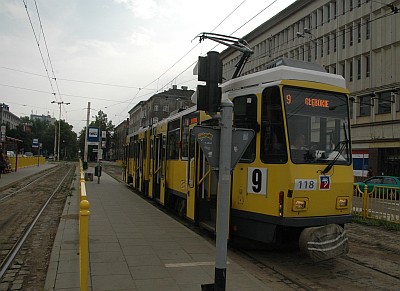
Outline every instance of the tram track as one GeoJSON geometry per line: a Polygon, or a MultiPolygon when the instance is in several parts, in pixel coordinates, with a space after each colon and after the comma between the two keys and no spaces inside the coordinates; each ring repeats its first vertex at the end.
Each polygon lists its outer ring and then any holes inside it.
{"type": "Polygon", "coordinates": [[[394,242],[399,242],[400,237],[398,233],[388,233],[380,229],[351,224],[352,226],[348,231],[351,244],[349,254],[333,259],[316,263],[304,255],[298,250],[284,250],[274,251],[262,249],[244,249],[241,247],[234,247],[233,250],[246,258],[254,265],[260,277],[264,277],[266,273],[279,276],[281,282],[287,285],[288,289],[303,290],[392,290],[393,286],[400,284],[399,253],[400,244],[398,250],[389,250],[380,246],[383,242],[378,239],[372,242],[368,236],[360,240],[359,233],[365,231],[369,231],[371,235],[377,238],[385,236],[380,233],[385,233],[391,237],[394,242]]]}
{"type": "Polygon", "coordinates": [[[51,174],[55,171],[57,171],[59,167],[63,167],[59,165],[54,168],[52,168],[36,174],[34,174],[26,178],[22,181],[18,181],[2,187],[1,189],[0,187],[0,203],[13,195],[14,195],[30,186],[32,184],[36,183],[40,180],[51,174]]]}
{"type": "MultiPolygon", "coordinates": [[[[75,168],[75,164],[65,164],[40,175],[35,175],[29,178],[30,181],[21,181],[8,188],[7,195],[3,195],[0,201],[0,231],[2,235],[0,239],[0,283],[4,284],[11,281],[13,275],[10,275],[10,267],[12,268],[15,261],[18,261],[20,266],[29,268],[29,264],[25,264],[25,260],[33,260],[26,257],[35,252],[30,245],[26,245],[26,242],[37,236],[35,233],[47,223],[54,224],[55,218],[58,226],[59,217],[61,213],[51,213],[52,217],[42,218],[49,215],[49,207],[54,208],[53,203],[59,204],[58,209],[62,207],[70,187],[75,168]],[[21,256],[21,249],[24,249],[21,256]]],[[[49,241],[51,248],[55,234],[48,234],[38,240],[49,241]]],[[[35,270],[25,270],[24,274],[35,270]]],[[[47,258],[35,258],[39,261],[47,258]]],[[[15,269],[12,273],[15,275],[15,269]]],[[[42,252],[46,250],[38,250],[42,252]]]]}

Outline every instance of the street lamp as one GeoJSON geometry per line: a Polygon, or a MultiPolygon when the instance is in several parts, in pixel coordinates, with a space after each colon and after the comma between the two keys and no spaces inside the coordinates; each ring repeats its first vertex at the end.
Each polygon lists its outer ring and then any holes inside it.
{"type": "MultiPolygon", "coordinates": [[[[59,101],[53,101],[50,103],[55,103],[59,105],[59,116],[58,133],[58,144],[57,157],[57,161],[59,161],[60,149],[60,133],[61,109],[61,105],[63,104],[67,105],[71,104],[69,102],[59,101]]],[[[55,136],[55,146],[56,144],[56,134],[55,136]]],[[[55,151],[54,149],[54,153],[55,155],[55,151]]],[[[56,147],[57,146],[53,147],[56,148],[56,147]]]]}

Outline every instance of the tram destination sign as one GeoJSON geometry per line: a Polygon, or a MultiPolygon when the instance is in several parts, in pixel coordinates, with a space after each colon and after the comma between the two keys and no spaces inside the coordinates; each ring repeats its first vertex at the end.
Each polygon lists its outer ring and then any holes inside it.
{"type": "MultiPolygon", "coordinates": [[[[195,126],[193,129],[193,133],[203,152],[212,169],[217,170],[219,166],[220,144],[220,130],[218,127],[204,126],[195,126]]],[[[255,135],[254,131],[250,129],[236,128],[232,128],[232,137],[231,160],[231,169],[235,168],[236,164],[237,164],[255,135]]]]}

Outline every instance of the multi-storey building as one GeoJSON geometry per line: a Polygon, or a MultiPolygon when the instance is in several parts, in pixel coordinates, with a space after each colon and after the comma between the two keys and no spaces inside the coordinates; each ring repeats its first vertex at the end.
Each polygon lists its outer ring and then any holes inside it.
{"type": "Polygon", "coordinates": [[[50,124],[54,124],[56,122],[56,118],[52,117],[49,115],[39,115],[31,114],[30,116],[30,120],[35,120],[46,121],[50,123],[50,124]]]}
{"type": "Polygon", "coordinates": [[[3,103],[1,103],[0,106],[0,124],[4,124],[5,125],[10,129],[15,129],[20,123],[20,118],[15,115],[9,111],[9,107],[7,104],[3,103]]]}
{"type": "MultiPolygon", "coordinates": [[[[243,70],[243,74],[264,70],[267,64],[280,57],[287,57],[321,64],[329,72],[342,75],[345,79],[353,101],[350,105],[355,176],[365,176],[369,167],[377,174],[400,175],[400,24],[399,1],[343,0],[298,0],[284,10],[243,37],[255,52],[243,70]]],[[[241,53],[229,48],[222,52],[224,79],[230,80],[241,53]]]]}
{"type": "Polygon", "coordinates": [[[121,160],[123,159],[124,151],[124,146],[126,143],[126,139],[128,135],[129,121],[129,119],[125,120],[115,127],[114,132],[114,143],[113,147],[114,149],[113,153],[114,153],[113,159],[117,160],[121,160]]]}
{"type": "Polygon", "coordinates": [[[180,110],[188,108],[194,105],[191,101],[191,97],[194,92],[193,90],[188,90],[187,86],[183,86],[179,90],[175,84],[173,88],[151,96],[148,100],[139,102],[138,104],[129,111],[129,133],[133,133],[142,127],[146,127],[158,122],[167,117],[171,114],[180,110]]]}

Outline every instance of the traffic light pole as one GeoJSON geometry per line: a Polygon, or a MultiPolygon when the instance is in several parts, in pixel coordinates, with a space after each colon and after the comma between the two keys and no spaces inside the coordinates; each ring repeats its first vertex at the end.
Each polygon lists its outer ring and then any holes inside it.
{"type": "Polygon", "coordinates": [[[217,197],[217,214],[216,237],[216,248],[215,271],[215,281],[214,290],[219,291],[225,291],[226,287],[226,277],[227,255],[227,245],[229,226],[230,182],[231,176],[231,161],[232,127],[232,123],[233,103],[228,99],[226,99],[221,102],[221,111],[220,130],[221,128],[220,143],[219,177],[219,191],[217,197]]]}

